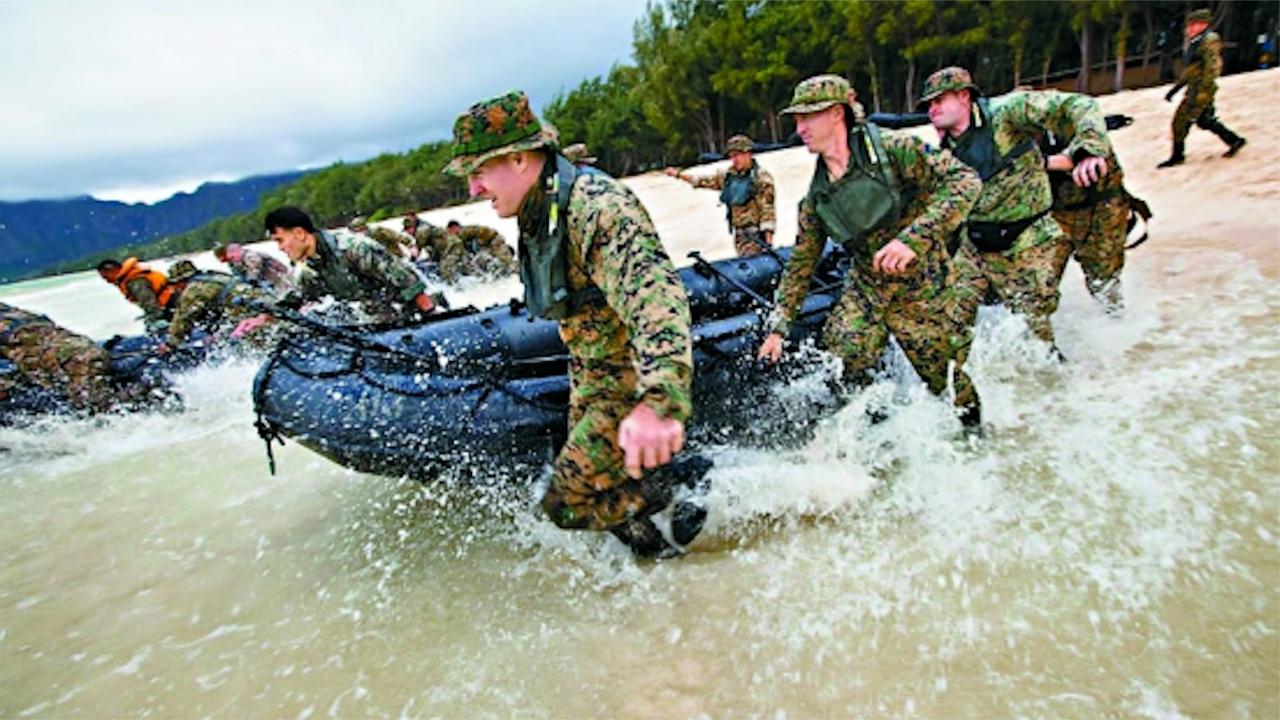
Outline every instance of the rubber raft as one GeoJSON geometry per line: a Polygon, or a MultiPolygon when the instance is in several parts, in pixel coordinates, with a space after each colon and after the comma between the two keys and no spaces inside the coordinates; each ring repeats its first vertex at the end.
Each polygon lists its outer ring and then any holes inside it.
{"type": "MultiPolygon", "coordinates": [[[[271,450],[271,441],[288,437],[335,462],[359,471],[398,477],[429,478],[450,466],[490,468],[543,463],[562,445],[567,428],[568,397],[567,354],[554,321],[531,320],[519,302],[480,310],[468,307],[418,325],[406,327],[329,327],[309,321],[279,343],[255,376],[254,397],[259,432],[271,450]]],[[[787,371],[755,361],[755,353],[763,336],[762,323],[790,249],[751,258],[704,262],[679,270],[692,307],[694,352],[694,414],[688,426],[691,440],[732,441],[750,436],[771,435],[759,420],[769,385],[787,371]]],[[[828,248],[790,338],[796,342],[815,336],[838,296],[842,274],[839,257],[828,248]]]]}

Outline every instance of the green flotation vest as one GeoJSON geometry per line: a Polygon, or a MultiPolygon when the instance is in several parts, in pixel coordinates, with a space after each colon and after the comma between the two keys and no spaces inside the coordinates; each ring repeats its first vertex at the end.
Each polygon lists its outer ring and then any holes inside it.
{"type": "Polygon", "coordinates": [[[542,179],[545,201],[534,237],[528,237],[522,232],[518,245],[520,278],[524,287],[525,304],[530,316],[558,320],[574,313],[590,294],[590,290],[574,293],[568,288],[568,261],[566,246],[568,240],[567,217],[568,204],[573,185],[580,173],[574,165],[559,155],[549,155],[542,179]]]}
{"type": "Polygon", "coordinates": [[[864,241],[868,234],[898,220],[906,202],[881,141],[879,127],[870,123],[857,123],[849,133],[850,163],[844,175],[833,183],[829,179],[824,161],[818,159],[808,195],[831,238],[857,256],[866,257],[870,253],[864,241]]]}

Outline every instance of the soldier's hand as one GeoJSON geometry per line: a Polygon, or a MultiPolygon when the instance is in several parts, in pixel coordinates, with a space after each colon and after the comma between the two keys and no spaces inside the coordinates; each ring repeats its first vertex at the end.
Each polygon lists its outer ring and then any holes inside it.
{"type": "Polygon", "coordinates": [[[642,402],[636,405],[619,426],[618,435],[619,444],[624,452],[624,464],[627,474],[633,478],[640,478],[644,470],[658,467],[666,463],[683,448],[685,434],[683,423],[677,420],[662,418],[649,406],[642,402]]]}
{"type": "Polygon", "coordinates": [[[680,169],[673,167],[665,167],[665,174],[671,177],[675,178],[679,178],[680,169]]]}
{"type": "Polygon", "coordinates": [[[1172,102],[1175,96],[1179,89],[1175,87],[1170,90],[1165,96],[1166,102],[1172,102]]]}
{"type": "Polygon", "coordinates": [[[427,293],[423,292],[418,295],[414,298],[414,303],[417,308],[424,313],[431,313],[436,309],[435,302],[427,293]]]}
{"type": "Polygon", "coordinates": [[[248,318],[240,322],[229,335],[233,339],[239,339],[251,333],[271,321],[271,316],[265,314],[261,314],[256,316],[248,318]]]}
{"type": "Polygon", "coordinates": [[[772,363],[777,363],[781,358],[783,350],[783,337],[780,333],[774,332],[766,336],[758,351],[757,359],[761,359],[766,360],[772,363]]]}
{"type": "Polygon", "coordinates": [[[1088,157],[1077,163],[1072,172],[1074,183],[1080,187],[1087,187],[1095,183],[1107,174],[1108,170],[1106,159],[1099,157],[1088,157]]]}
{"type": "Polygon", "coordinates": [[[903,275],[909,266],[917,257],[916,253],[908,246],[900,240],[895,239],[887,244],[878,251],[873,258],[873,270],[892,275],[903,275]]]}

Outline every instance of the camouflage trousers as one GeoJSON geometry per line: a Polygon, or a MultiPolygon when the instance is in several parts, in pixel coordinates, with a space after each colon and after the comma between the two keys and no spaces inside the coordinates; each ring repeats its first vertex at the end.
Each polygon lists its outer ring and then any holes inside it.
{"type": "Polygon", "coordinates": [[[1024,230],[1013,250],[1002,252],[980,252],[966,239],[955,256],[956,290],[962,304],[976,312],[977,306],[993,297],[1004,304],[1010,311],[1023,315],[1031,331],[1039,338],[1052,344],[1054,340],[1051,318],[1058,306],[1060,298],[1059,282],[1071,249],[1054,217],[1046,215],[1024,230]],[[1035,243],[1019,248],[1018,244],[1029,241],[1035,243]]]}
{"type": "Polygon", "coordinates": [[[934,394],[941,395],[946,391],[950,380],[955,392],[954,403],[959,408],[978,408],[979,400],[971,379],[962,369],[969,353],[976,305],[968,306],[958,302],[949,278],[944,278],[941,287],[895,288],[877,287],[871,282],[851,272],[840,298],[824,325],[822,333],[823,347],[843,360],[843,379],[850,384],[864,384],[886,349],[890,334],[894,336],[917,372],[934,394]]]}
{"type": "MultiPolygon", "coordinates": [[[[88,338],[48,323],[31,323],[9,333],[4,344],[0,346],[0,354],[16,366],[22,379],[36,386],[64,394],[74,408],[93,411],[109,411],[118,402],[109,379],[109,355],[104,349],[88,338]]],[[[0,400],[17,387],[6,387],[4,381],[0,379],[0,400]]]]}
{"type": "Polygon", "coordinates": [[[1213,133],[1229,145],[1237,141],[1240,137],[1227,128],[1216,115],[1214,103],[1215,90],[1209,90],[1193,94],[1188,90],[1176,110],[1172,122],[1172,134],[1174,146],[1183,144],[1192,124],[1213,133]]]}
{"type": "Polygon", "coordinates": [[[618,426],[635,406],[636,371],[628,362],[625,366],[596,361],[588,365],[578,358],[570,357],[571,389],[568,438],[552,464],[551,482],[541,502],[543,509],[558,526],[568,529],[608,530],[632,518],[642,518],[665,507],[671,499],[671,488],[661,480],[662,474],[647,473],[639,480],[632,479],[625,473],[623,452],[618,443],[618,426]]]}
{"type": "MultiPolygon", "coordinates": [[[[1088,207],[1070,210],[1054,211],[1053,215],[1066,235],[1072,254],[1079,263],[1084,274],[1087,288],[1093,297],[1109,310],[1118,310],[1124,305],[1119,276],[1124,266],[1130,206],[1127,195],[1121,190],[1109,197],[1099,201],[1088,207]]],[[[1065,262],[1067,253],[1063,253],[1065,262]]]]}
{"type": "Polygon", "coordinates": [[[766,248],[771,246],[762,230],[755,225],[733,228],[735,251],[738,257],[750,257],[764,253],[766,248]]]}

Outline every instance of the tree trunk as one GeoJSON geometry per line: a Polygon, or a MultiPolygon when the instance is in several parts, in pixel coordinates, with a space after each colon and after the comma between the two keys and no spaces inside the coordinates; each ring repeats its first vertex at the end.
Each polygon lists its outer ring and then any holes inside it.
{"type": "Polygon", "coordinates": [[[914,83],[916,71],[915,70],[915,61],[914,57],[908,57],[906,84],[905,82],[906,94],[905,99],[904,112],[909,112],[914,106],[914,83]]]}
{"type": "Polygon", "coordinates": [[[1088,94],[1089,90],[1089,76],[1091,61],[1091,24],[1087,9],[1081,23],[1079,46],[1081,53],[1081,65],[1076,84],[1077,92],[1088,94]]]}
{"type": "Polygon", "coordinates": [[[876,112],[881,112],[881,98],[878,73],[878,69],[871,49],[872,43],[864,43],[867,50],[867,57],[870,73],[874,110],[876,112]]]}
{"type": "Polygon", "coordinates": [[[1155,31],[1154,16],[1151,3],[1143,3],[1144,17],[1146,28],[1146,38],[1145,42],[1142,66],[1144,70],[1148,67],[1154,47],[1155,31]]]}
{"type": "Polygon", "coordinates": [[[1127,46],[1129,35],[1129,14],[1127,10],[1122,12],[1120,25],[1115,37],[1115,48],[1116,66],[1114,86],[1114,91],[1119,92],[1124,89],[1124,80],[1127,46]]]}
{"type": "Polygon", "coordinates": [[[1022,66],[1024,58],[1025,44],[1021,44],[1015,48],[1014,55],[1014,66],[1013,87],[1019,87],[1022,83],[1021,78],[1022,66]]]}

